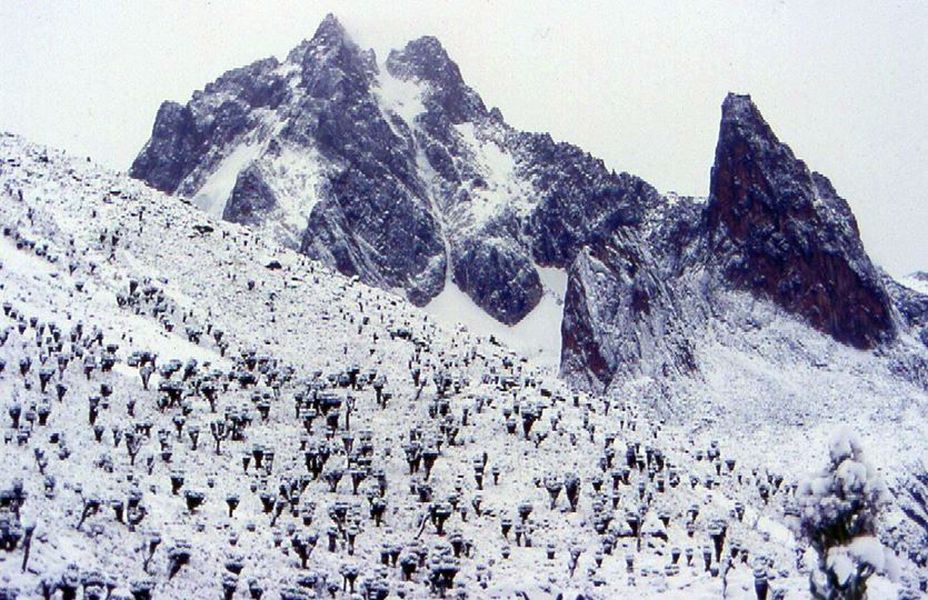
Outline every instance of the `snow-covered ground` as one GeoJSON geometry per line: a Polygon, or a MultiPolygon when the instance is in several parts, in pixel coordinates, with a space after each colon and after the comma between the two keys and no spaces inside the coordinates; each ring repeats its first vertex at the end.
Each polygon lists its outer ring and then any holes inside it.
{"type": "MultiPolygon", "coordinates": [[[[610,398],[575,395],[548,369],[471,330],[437,324],[441,310],[419,310],[396,296],[355,283],[242,227],[215,220],[194,207],[85,161],[0,135],[0,223],[5,228],[0,253],[1,346],[0,399],[4,441],[0,491],[23,481],[22,524],[36,524],[26,568],[22,548],[0,552],[0,585],[36,598],[42,581],[66,581],[72,563],[79,579],[96,570],[124,598],[133,583],[151,581],[154,598],[221,598],[223,583],[236,586],[232,597],[248,598],[251,579],[265,590],[263,598],[308,598],[310,589],[325,595],[323,579],[342,597],[343,575],[357,569],[356,589],[414,598],[437,595],[440,575],[454,572],[452,592],[475,598],[621,597],[754,598],[755,569],[788,598],[807,596],[807,575],[783,515],[798,477],[821,465],[827,449],[822,439],[832,422],[849,420],[862,431],[870,459],[890,474],[907,456],[924,455],[925,392],[890,377],[885,360],[859,356],[774,313],[752,333],[736,323],[708,329],[700,351],[706,380],[671,390],[677,395],[657,402],[631,387],[610,398]],[[197,359],[189,377],[153,374],[147,391],[130,359],[134,350],[155,352],[158,366],[197,359]],[[300,396],[304,406],[337,397],[343,406],[330,432],[321,413],[308,429],[294,408],[300,396]],[[576,513],[562,490],[553,508],[544,481],[574,474],[581,480],[576,513]],[[424,464],[411,476],[406,458],[411,437],[438,456],[427,482],[424,464]],[[245,413],[250,421],[239,440],[225,439],[216,453],[210,424],[235,422],[245,413]],[[720,519],[728,525],[722,561],[711,556],[710,525],[720,519]],[[292,539],[319,534],[306,568],[301,567],[292,539]],[[129,493],[139,493],[146,512],[139,525],[127,525],[129,493]],[[311,478],[305,453],[330,452],[320,479],[311,478]],[[89,399],[108,389],[97,408],[100,442],[89,422],[89,399]],[[188,542],[190,560],[169,578],[170,559],[188,542]],[[136,432],[143,446],[133,466],[127,452],[127,432],[136,432]],[[254,449],[274,452],[273,469],[257,467],[254,449]],[[112,371],[99,368],[109,343],[116,344],[112,371]],[[184,492],[203,492],[203,505],[190,511],[184,492]],[[370,375],[393,396],[381,407],[370,375]],[[93,497],[102,503],[78,528],[83,509],[93,497]],[[217,386],[216,411],[212,413],[203,383],[217,386]],[[371,505],[386,503],[380,527],[370,515],[371,505]],[[280,494],[281,485],[297,498],[295,515],[280,494]],[[21,428],[13,429],[9,408],[21,405],[21,428]],[[474,474],[485,453],[487,461],[481,491],[474,474]],[[183,391],[177,403],[166,402],[171,381],[183,391]],[[522,417],[541,413],[526,437],[522,417]],[[445,508],[451,511],[441,535],[435,523],[445,508]],[[402,575],[405,556],[416,566],[408,581],[402,575]],[[783,360],[783,347],[795,336],[799,346],[783,360]],[[240,503],[231,517],[225,500],[234,494],[240,503]],[[84,375],[85,356],[94,356],[97,367],[84,375]],[[46,366],[51,380],[43,393],[39,376],[46,366]],[[345,470],[333,493],[328,486],[339,468],[345,470]],[[172,493],[171,476],[184,478],[177,495],[172,493]],[[194,426],[201,432],[196,450],[188,434],[194,426]],[[61,402],[54,396],[57,383],[68,386],[61,402]],[[576,569],[568,568],[572,549],[579,551],[576,569]],[[809,357],[828,358],[824,366],[810,366],[809,357]],[[262,509],[262,493],[273,505],[270,515],[262,509]],[[30,419],[49,408],[46,424],[30,419]],[[365,477],[354,495],[351,476],[365,477]],[[522,505],[532,509],[523,523],[518,511],[522,505]],[[61,331],[59,349],[49,324],[61,331]],[[33,361],[22,376],[22,359],[33,361]],[[122,520],[113,506],[123,501],[122,520]],[[305,595],[280,593],[292,587],[305,595]]],[[[564,274],[543,272],[547,291],[538,318],[558,324],[564,274]]],[[[874,597],[894,598],[902,583],[876,575],[870,587],[874,597]]],[[[900,555],[903,575],[915,576],[915,567],[900,555]]],[[[551,349],[549,336],[530,345],[551,349]]]]}
{"type": "Polygon", "coordinates": [[[562,269],[537,267],[543,287],[543,295],[537,306],[517,324],[509,327],[491,317],[449,279],[441,293],[423,308],[441,323],[449,327],[464,325],[472,334],[495,338],[514,350],[531,359],[536,364],[556,371],[560,361],[561,339],[560,325],[563,314],[563,305],[567,282],[567,275],[562,269]]]}

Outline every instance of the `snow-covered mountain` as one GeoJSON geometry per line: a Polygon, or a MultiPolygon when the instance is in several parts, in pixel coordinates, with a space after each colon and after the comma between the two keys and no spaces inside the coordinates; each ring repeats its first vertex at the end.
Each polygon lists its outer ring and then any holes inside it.
{"type": "MultiPolygon", "coordinates": [[[[253,598],[368,597],[625,597],[754,598],[759,585],[774,597],[807,594],[809,560],[788,525],[796,512],[798,481],[826,461],[827,438],[839,423],[854,426],[893,494],[878,534],[891,551],[869,583],[873,598],[891,598],[925,589],[926,488],[924,452],[928,406],[925,390],[893,372],[919,343],[904,333],[878,354],[845,345],[749,290],[713,289],[711,304],[673,296],[663,279],[636,273],[642,247],[617,234],[580,254],[566,295],[618,300],[613,318],[638,310],[655,329],[689,321],[702,327],[638,340],[650,352],[681,356],[699,366],[699,378],[660,378],[660,388],[632,380],[602,396],[574,392],[551,371],[482,336],[437,325],[429,314],[393,294],[368,287],[278,244],[275,234],[219,221],[188,204],[85,161],[3,134],[0,138],[0,397],[4,418],[4,466],[0,472],[0,589],[4,597],[165,598],[253,598]],[[627,286],[644,291],[622,302],[627,286]],[[680,321],[660,321],[674,310],[680,321]]],[[[708,276],[683,268],[681,278],[695,290],[708,276]]],[[[701,202],[678,199],[673,214],[700,211],[701,202]]],[[[692,242],[679,260],[698,255],[692,242]]]]}
{"type": "MultiPolygon", "coordinates": [[[[423,37],[382,60],[353,42],[334,16],[327,17],[315,33],[281,61],[269,58],[227,73],[195,94],[186,105],[166,101],[158,111],[151,138],[133,164],[130,174],[157,189],[192,200],[211,215],[245,225],[365,283],[401,293],[446,321],[458,319],[508,342],[537,359],[560,364],[561,374],[574,384],[597,390],[638,378],[700,377],[702,369],[693,347],[710,314],[719,319],[715,290],[744,290],[757,300],[767,300],[840,342],[861,349],[910,347],[899,336],[920,335],[922,319],[911,317],[913,302],[887,290],[896,284],[880,275],[864,251],[853,215],[825,177],[810,170],[776,137],[748,96],[730,95],[724,102],[708,200],[663,196],[636,176],[615,173],[578,147],[509,127],[498,109],[488,109],[435,37],[423,37]]],[[[924,352],[918,348],[909,359],[924,381],[924,352]]]]}
{"type": "Polygon", "coordinates": [[[151,139],[134,163],[130,174],[161,190],[189,198],[215,216],[271,232],[285,244],[370,284],[401,291],[421,306],[441,295],[463,293],[493,318],[508,326],[520,322],[538,306],[548,291],[563,298],[564,286],[546,284],[562,276],[584,245],[642,217],[644,207],[659,201],[658,192],[636,177],[610,172],[603,163],[572,145],[554,142],[548,135],[523,133],[508,126],[497,109],[488,110],[478,95],[464,83],[459,70],[436,39],[425,36],[392,53],[382,63],[352,42],[334,16],[323,21],[313,38],[294,49],[282,63],[272,58],[226,74],[196,94],[185,107],[168,101],[159,110],[151,139]]]}

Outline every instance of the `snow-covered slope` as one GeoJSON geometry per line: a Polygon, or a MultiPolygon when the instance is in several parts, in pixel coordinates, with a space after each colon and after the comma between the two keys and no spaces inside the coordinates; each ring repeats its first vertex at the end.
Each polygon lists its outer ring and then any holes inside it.
{"type": "Polygon", "coordinates": [[[916,272],[904,278],[901,283],[922,294],[928,295],[928,273],[924,272],[916,272]]]}
{"type": "Polygon", "coordinates": [[[563,317],[563,307],[567,281],[566,273],[557,268],[538,268],[543,288],[542,297],[535,309],[515,325],[506,325],[493,319],[451,281],[447,282],[442,292],[425,306],[425,310],[447,326],[465,325],[473,332],[492,337],[533,360],[536,364],[543,365],[555,370],[559,367],[561,355],[561,330],[559,325],[563,317]]]}
{"type": "MultiPolygon", "coordinates": [[[[0,552],[0,587],[38,598],[42,589],[113,589],[113,598],[173,597],[300,598],[348,595],[348,588],[375,598],[461,594],[471,597],[641,597],[754,598],[755,573],[788,597],[803,597],[808,582],[784,515],[799,478],[825,458],[823,437],[833,420],[868,425],[867,447],[892,483],[923,448],[925,392],[885,373],[872,355],[843,346],[762,303],[752,303],[752,323],[717,324],[696,342],[707,380],[703,391],[629,386],[608,397],[574,394],[548,370],[464,329],[438,326],[430,315],[391,294],[364,286],[239,225],[216,221],[193,206],[88,163],[4,134],[0,137],[1,387],[5,440],[0,482],[0,533],[17,542],[0,552]],[[727,526],[721,562],[713,556],[711,533],[720,521],[727,526]],[[142,378],[148,353],[158,355],[146,391],[142,378]],[[774,365],[796,377],[791,402],[782,397],[788,381],[774,365]],[[808,368],[809,357],[831,357],[836,367],[808,368]],[[564,486],[578,476],[576,512],[564,486]],[[304,569],[298,550],[314,543],[304,569]],[[137,459],[130,460],[128,446],[140,443],[137,459]],[[552,507],[548,488],[562,489],[552,507]],[[21,535],[31,540],[25,557],[21,535]]],[[[890,511],[885,539],[898,549],[902,575],[917,577],[907,554],[918,550],[898,504],[890,511]]],[[[876,597],[893,597],[907,582],[876,575],[870,588],[876,597]]]]}

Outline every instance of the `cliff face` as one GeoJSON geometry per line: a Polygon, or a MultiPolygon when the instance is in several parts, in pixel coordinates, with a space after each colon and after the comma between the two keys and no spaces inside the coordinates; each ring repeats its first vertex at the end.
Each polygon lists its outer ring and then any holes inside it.
{"type": "Polygon", "coordinates": [[[837,340],[866,350],[895,337],[896,331],[892,316],[891,302],[878,273],[863,248],[854,214],[824,176],[810,171],[785,144],[780,143],[748,96],[729,95],[723,104],[720,132],[711,179],[707,211],[708,247],[712,258],[732,285],[771,300],[837,340]]]}
{"type": "Polygon", "coordinates": [[[613,381],[643,376],[661,378],[692,374],[697,368],[692,346],[683,331],[684,321],[678,309],[675,291],[661,279],[659,268],[634,233],[619,231],[611,237],[581,251],[569,271],[562,329],[562,371],[592,389],[603,389],[613,381]]]}

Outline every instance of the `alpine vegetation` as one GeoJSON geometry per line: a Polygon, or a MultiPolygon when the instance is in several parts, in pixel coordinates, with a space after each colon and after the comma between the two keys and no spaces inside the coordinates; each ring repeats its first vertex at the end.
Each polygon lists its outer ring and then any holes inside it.
{"type": "Polygon", "coordinates": [[[868,578],[876,572],[892,573],[898,569],[894,554],[882,545],[877,536],[880,512],[889,501],[888,491],[874,468],[865,461],[859,438],[851,432],[839,431],[830,442],[828,465],[816,476],[801,483],[798,496],[801,535],[817,554],[817,562],[810,575],[811,591],[814,597],[823,599],[844,598],[865,598],[868,578]]]}

